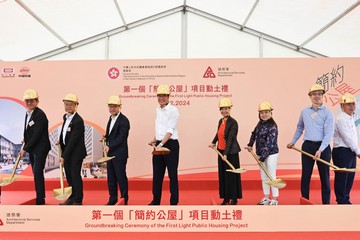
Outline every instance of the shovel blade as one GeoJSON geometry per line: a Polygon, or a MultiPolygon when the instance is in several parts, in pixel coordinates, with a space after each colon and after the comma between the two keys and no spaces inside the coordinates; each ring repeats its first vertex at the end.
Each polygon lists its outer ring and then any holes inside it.
{"type": "Polygon", "coordinates": [[[12,178],[3,178],[0,182],[0,186],[6,186],[12,183],[17,179],[20,177],[15,176],[12,178]]]}
{"type": "Polygon", "coordinates": [[[155,150],[151,153],[154,155],[165,155],[170,154],[170,149],[169,151],[157,150],[159,151],[155,150]]]}
{"type": "Polygon", "coordinates": [[[266,184],[273,187],[281,189],[285,187],[286,186],[286,182],[280,179],[277,179],[273,181],[267,181],[266,184]]]}
{"type": "Polygon", "coordinates": [[[72,187],[67,187],[65,188],[55,189],[53,190],[55,199],[60,200],[65,200],[69,198],[72,193],[72,187]]]}
{"type": "Polygon", "coordinates": [[[161,147],[157,149],[154,147],[154,149],[152,153],[154,155],[165,155],[170,154],[171,151],[169,151],[171,150],[165,147],[161,147]]]}
{"type": "Polygon", "coordinates": [[[103,163],[108,161],[114,158],[114,156],[112,157],[104,157],[98,160],[97,159],[97,163],[103,163]]]}
{"type": "Polygon", "coordinates": [[[241,174],[242,173],[244,173],[248,170],[241,168],[237,168],[239,169],[228,169],[225,171],[229,172],[241,174]]]}

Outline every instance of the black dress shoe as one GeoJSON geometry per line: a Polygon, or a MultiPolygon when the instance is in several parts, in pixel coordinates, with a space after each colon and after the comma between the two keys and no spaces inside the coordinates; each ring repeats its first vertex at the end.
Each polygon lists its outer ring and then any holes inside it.
{"type": "Polygon", "coordinates": [[[45,205],[45,199],[36,199],[36,205],[45,205]]]}
{"type": "Polygon", "coordinates": [[[118,201],[110,201],[105,205],[115,205],[117,202],[118,201]]]}
{"type": "Polygon", "coordinates": [[[68,198],[65,202],[61,203],[58,204],[60,205],[73,205],[74,201],[75,200],[69,199],[68,198]]]}
{"type": "Polygon", "coordinates": [[[224,199],[222,203],[220,204],[223,205],[228,205],[229,204],[229,200],[228,199],[224,199]]]}
{"type": "Polygon", "coordinates": [[[147,205],[160,205],[160,203],[157,203],[154,201],[151,202],[147,205]]]}
{"type": "Polygon", "coordinates": [[[229,205],[237,205],[237,199],[232,199],[231,201],[230,199],[229,205]]]}
{"type": "Polygon", "coordinates": [[[73,202],[72,205],[82,205],[82,202],[73,202]]]}

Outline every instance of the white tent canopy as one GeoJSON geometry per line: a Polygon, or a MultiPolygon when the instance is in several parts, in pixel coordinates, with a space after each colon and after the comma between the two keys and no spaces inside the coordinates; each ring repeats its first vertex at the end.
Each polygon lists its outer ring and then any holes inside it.
{"type": "Polygon", "coordinates": [[[226,0],[222,1],[210,0],[0,0],[0,60],[7,61],[38,60],[99,59],[207,58],[278,57],[360,57],[360,0],[354,0],[226,0]]]}

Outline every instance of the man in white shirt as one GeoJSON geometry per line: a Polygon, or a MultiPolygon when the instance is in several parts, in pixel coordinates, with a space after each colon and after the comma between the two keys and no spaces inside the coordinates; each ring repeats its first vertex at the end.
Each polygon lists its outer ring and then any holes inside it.
{"type": "MultiPolygon", "coordinates": [[[[354,96],[346,92],[341,98],[340,104],[341,106],[342,112],[338,114],[335,124],[334,141],[334,145],[332,155],[333,161],[335,165],[341,168],[356,168],[356,157],[360,157],[360,149],[358,146],[358,142],[356,128],[353,116],[356,108],[356,102],[354,96]]],[[[351,204],[350,197],[350,192],[354,181],[355,173],[351,172],[335,172],[334,188],[336,197],[337,204],[351,204]]]]}
{"type": "Polygon", "coordinates": [[[170,181],[170,205],[177,205],[179,200],[178,174],[179,152],[178,131],[177,127],[179,118],[179,113],[178,109],[169,103],[170,90],[168,86],[164,85],[159,85],[157,89],[157,97],[159,105],[156,110],[156,115],[155,128],[156,132],[154,139],[150,141],[149,145],[155,145],[157,149],[164,147],[168,148],[171,152],[166,155],[153,155],[152,164],[153,162],[153,187],[152,185],[153,201],[148,205],[160,205],[161,200],[163,177],[164,179],[165,171],[167,168],[170,181]]]}

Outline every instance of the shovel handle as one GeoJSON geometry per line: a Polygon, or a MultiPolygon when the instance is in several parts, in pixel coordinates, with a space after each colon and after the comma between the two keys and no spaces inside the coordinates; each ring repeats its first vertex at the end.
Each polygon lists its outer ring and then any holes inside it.
{"type": "Polygon", "coordinates": [[[271,182],[275,182],[275,181],[265,167],[256,154],[251,150],[250,152],[254,158],[257,162],[258,164],[262,169],[270,180],[271,182]]]}
{"type": "Polygon", "coordinates": [[[12,181],[16,172],[16,170],[21,159],[20,153],[23,149],[25,144],[24,142],[21,147],[20,151],[18,155],[15,163],[13,167],[13,169],[11,175],[9,179],[10,183],[12,181]]]}
{"type": "Polygon", "coordinates": [[[102,138],[103,150],[104,157],[107,157],[107,154],[105,150],[106,145],[105,138],[102,138]]]}
{"type": "Polygon", "coordinates": [[[313,158],[315,160],[323,163],[324,164],[333,168],[336,170],[337,170],[340,168],[320,158],[315,157],[315,156],[300,149],[295,147],[296,146],[291,146],[291,148],[303,154],[313,158]]]}
{"type": "Polygon", "coordinates": [[[63,168],[63,164],[60,160],[61,158],[62,152],[60,144],[58,144],[58,148],[59,162],[59,166],[60,170],[59,168],[60,174],[60,182],[62,194],[64,194],[64,183],[63,168]]]}
{"type": "Polygon", "coordinates": [[[226,162],[232,170],[235,170],[235,167],[224,157],[225,156],[221,154],[216,148],[217,147],[212,147],[218,154],[222,159],[222,160],[226,162]]]}

